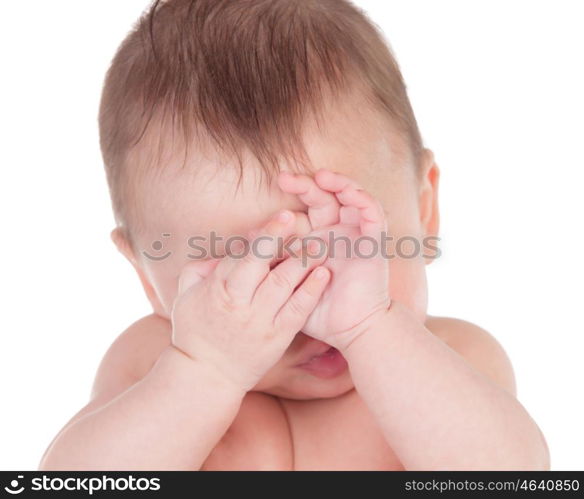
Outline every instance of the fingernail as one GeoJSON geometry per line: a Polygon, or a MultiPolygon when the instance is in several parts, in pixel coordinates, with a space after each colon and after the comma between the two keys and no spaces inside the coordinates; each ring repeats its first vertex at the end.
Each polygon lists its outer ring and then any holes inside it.
{"type": "Polygon", "coordinates": [[[315,277],[320,280],[322,280],[326,278],[328,274],[328,271],[323,267],[318,267],[315,271],[315,277]]]}
{"type": "Polygon", "coordinates": [[[290,211],[284,210],[286,211],[282,211],[278,216],[278,221],[284,223],[286,223],[290,221],[292,217],[292,215],[290,211]]]}

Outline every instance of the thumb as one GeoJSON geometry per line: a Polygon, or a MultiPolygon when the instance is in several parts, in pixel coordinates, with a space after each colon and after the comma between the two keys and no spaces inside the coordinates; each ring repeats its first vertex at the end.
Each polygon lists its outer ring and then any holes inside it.
{"type": "Polygon", "coordinates": [[[178,283],[178,294],[180,295],[184,294],[187,290],[197,285],[209,275],[220,261],[218,258],[209,260],[189,262],[182,270],[179,276],[178,283]]]}

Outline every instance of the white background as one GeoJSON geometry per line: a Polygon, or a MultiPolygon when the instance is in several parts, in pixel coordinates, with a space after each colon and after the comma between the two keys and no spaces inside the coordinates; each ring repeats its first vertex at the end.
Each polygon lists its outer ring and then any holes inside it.
{"type": "MultiPolygon", "coordinates": [[[[400,62],[426,144],[434,150],[443,173],[441,190],[443,258],[429,268],[431,313],[469,319],[490,331],[506,349],[516,369],[520,401],[528,408],[548,439],[554,469],[584,469],[583,334],[582,315],[583,191],[584,39],[582,2],[576,1],[496,1],[358,1],[384,31],[400,62]]],[[[146,4],[147,0],[47,1],[5,2],[0,20],[1,73],[0,266],[2,316],[0,320],[0,469],[35,469],[44,450],[65,421],[87,401],[97,363],[113,339],[134,320],[150,312],[131,267],[116,252],[108,237],[113,223],[98,145],[97,110],[103,75],[116,48],[146,4]]]]}

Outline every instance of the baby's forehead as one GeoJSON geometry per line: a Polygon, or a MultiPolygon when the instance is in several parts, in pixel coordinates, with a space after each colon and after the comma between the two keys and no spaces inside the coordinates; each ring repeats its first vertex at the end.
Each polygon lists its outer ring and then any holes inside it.
{"type": "Polygon", "coordinates": [[[282,209],[303,210],[304,206],[297,197],[281,192],[277,185],[275,176],[269,178],[258,165],[244,167],[242,173],[235,164],[221,165],[211,162],[200,161],[196,169],[178,170],[144,183],[140,189],[141,209],[137,216],[141,217],[141,225],[149,236],[164,232],[191,236],[215,234],[223,237],[238,234],[244,234],[249,230],[264,223],[269,216],[282,209]]]}
{"type": "MultiPolygon", "coordinates": [[[[224,234],[232,234],[246,230],[264,222],[270,215],[281,209],[303,210],[304,206],[297,197],[282,193],[276,184],[277,170],[267,174],[257,160],[243,152],[239,159],[221,154],[207,144],[201,148],[190,146],[188,157],[183,157],[180,148],[161,155],[161,161],[143,170],[150,171],[133,183],[136,217],[140,217],[142,226],[150,232],[173,232],[187,230],[194,233],[207,233],[214,231],[224,234]]],[[[301,164],[291,159],[283,159],[276,165],[278,171],[303,171],[309,175],[318,169],[323,168],[342,173],[354,179],[367,189],[374,191],[380,187],[392,165],[401,161],[401,152],[389,128],[374,116],[363,116],[354,112],[355,106],[344,108],[341,104],[335,110],[331,110],[320,123],[307,123],[303,130],[303,143],[310,164],[301,164]]],[[[143,149],[139,154],[150,159],[152,154],[143,149]]],[[[130,168],[135,167],[140,157],[136,154],[130,168]]]]}

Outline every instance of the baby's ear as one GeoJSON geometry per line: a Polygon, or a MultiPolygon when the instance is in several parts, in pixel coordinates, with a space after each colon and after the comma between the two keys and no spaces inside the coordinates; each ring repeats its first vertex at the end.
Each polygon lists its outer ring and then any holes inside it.
{"type": "Polygon", "coordinates": [[[136,260],[131,244],[126,235],[124,230],[120,227],[115,227],[110,234],[112,240],[119,251],[129,260],[132,265],[136,266],[136,260]]]}
{"type": "Polygon", "coordinates": [[[117,248],[127,259],[132,265],[137,273],[147,297],[155,313],[163,317],[167,317],[157,293],[139,264],[137,260],[131,244],[123,229],[117,226],[111,233],[110,236],[117,248]]]}
{"type": "MultiPolygon", "coordinates": [[[[419,198],[420,206],[420,221],[425,237],[437,237],[439,232],[439,227],[440,217],[439,212],[438,197],[440,170],[435,161],[433,153],[430,149],[424,149],[422,159],[421,169],[420,192],[419,198]]],[[[433,262],[433,257],[427,258],[427,263],[433,262]]]]}

